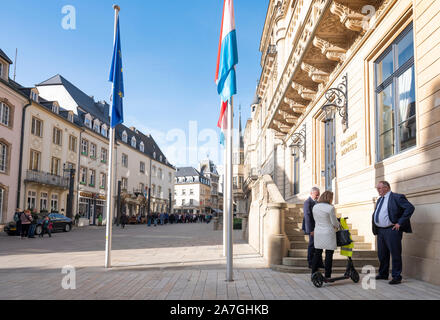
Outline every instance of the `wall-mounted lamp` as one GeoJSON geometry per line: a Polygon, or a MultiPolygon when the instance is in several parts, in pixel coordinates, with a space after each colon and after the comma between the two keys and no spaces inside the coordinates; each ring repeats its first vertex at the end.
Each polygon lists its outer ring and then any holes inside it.
{"type": "Polygon", "coordinates": [[[348,76],[347,74],[342,78],[342,82],[335,88],[331,88],[325,93],[325,97],[327,101],[322,107],[322,109],[325,113],[326,117],[325,116],[326,122],[333,119],[337,111],[342,118],[342,123],[344,126],[344,132],[348,127],[348,76]]]}
{"type": "Polygon", "coordinates": [[[305,162],[306,158],[306,137],[307,139],[306,132],[306,124],[304,124],[300,132],[296,133],[293,134],[291,140],[292,138],[292,143],[290,146],[292,153],[293,156],[296,157],[298,151],[302,153],[305,162]]]}

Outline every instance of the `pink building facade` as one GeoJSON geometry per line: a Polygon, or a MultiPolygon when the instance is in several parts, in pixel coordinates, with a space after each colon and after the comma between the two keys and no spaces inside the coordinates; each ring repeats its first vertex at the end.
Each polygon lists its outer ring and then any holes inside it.
{"type": "Polygon", "coordinates": [[[9,70],[12,62],[4,52],[0,48],[0,232],[6,223],[12,220],[17,204],[17,198],[20,152],[22,120],[22,114],[24,106],[30,101],[19,91],[15,82],[9,78],[9,70]]]}

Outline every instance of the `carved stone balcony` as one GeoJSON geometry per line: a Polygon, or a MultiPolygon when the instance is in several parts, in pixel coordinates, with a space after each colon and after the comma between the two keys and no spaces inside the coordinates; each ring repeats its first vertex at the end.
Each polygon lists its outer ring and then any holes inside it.
{"type": "Polygon", "coordinates": [[[56,187],[63,189],[69,189],[69,178],[66,178],[61,176],[53,175],[49,173],[37,171],[28,170],[26,173],[26,177],[25,182],[30,182],[45,185],[56,187]]]}

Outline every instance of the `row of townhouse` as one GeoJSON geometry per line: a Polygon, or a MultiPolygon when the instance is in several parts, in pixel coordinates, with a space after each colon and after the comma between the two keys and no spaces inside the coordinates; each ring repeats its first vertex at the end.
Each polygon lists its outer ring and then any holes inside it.
{"type": "MultiPolygon", "coordinates": [[[[11,221],[16,208],[29,208],[39,212],[58,212],[74,216],[78,213],[82,218],[92,224],[96,223],[100,215],[106,221],[107,192],[110,180],[108,176],[109,154],[109,105],[103,101],[97,102],[59,74],[31,88],[24,87],[9,78],[9,68],[12,62],[4,52],[0,51],[0,225],[11,221]],[[70,186],[72,190],[72,212],[67,212],[70,186]],[[71,186],[70,169],[74,169],[75,174],[71,186]]],[[[134,215],[148,213],[148,206],[151,211],[171,211],[175,169],[168,161],[152,137],[144,134],[134,128],[119,125],[116,129],[116,140],[114,153],[115,171],[113,205],[119,214],[124,213],[134,215]],[[120,181],[122,187],[117,189],[120,181]]]]}

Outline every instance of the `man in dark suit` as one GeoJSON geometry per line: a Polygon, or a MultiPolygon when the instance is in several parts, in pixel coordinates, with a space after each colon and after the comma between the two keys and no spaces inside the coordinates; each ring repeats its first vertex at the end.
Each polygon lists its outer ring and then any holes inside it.
{"type": "Polygon", "coordinates": [[[376,279],[388,280],[390,260],[390,253],[392,260],[392,280],[388,283],[393,284],[399,284],[402,280],[401,271],[402,273],[402,240],[403,232],[412,233],[410,219],[415,209],[413,205],[406,199],[405,195],[391,192],[391,188],[389,183],[385,181],[380,181],[376,187],[380,197],[377,202],[375,210],[373,214],[373,234],[377,236],[378,256],[380,263],[379,274],[376,279]]]}
{"type": "MultiPolygon", "coordinates": [[[[309,235],[309,242],[307,258],[308,262],[309,268],[312,268],[312,262],[315,249],[314,246],[314,235],[315,221],[313,217],[313,213],[312,210],[318,199],[320,195],[320,191],[318,187],[314,187],[311,191],[310,197],[305,201],[303,210],[304,214],[302,229],[305,234],[309,235]]],[[[322,256],[319,265],[322,269],[324,266],[322,260],[322,256]]]]}

